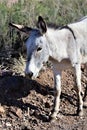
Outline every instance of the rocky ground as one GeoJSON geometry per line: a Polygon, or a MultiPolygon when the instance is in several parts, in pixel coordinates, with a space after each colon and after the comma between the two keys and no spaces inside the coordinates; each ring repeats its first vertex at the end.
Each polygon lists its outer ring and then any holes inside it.
{"type": "MultiPolygon", "coordinates": [[[[62,90],[60,108],[60,116],[53,122],[49,122],[49,117],[53,108],[53,103],[54,99],[53,92],[53,74],[51,68],[47,68],[43,71],[41,72],[39,77],[35,80],[30,80],[25,78],[25,77],[18,73],[15,73],[11,70],[10,72],[10,65],[8,70],[3,69],[3,66],[0,72],[0,105],[1,103],[0,110],[0,130],[87,130],[87,113],[86,102],[85,104],[83,117],[81,118],[76,114],[77,106],[77,97],[75,89],[76,84],[75,83],[74,73],[70,70],[64,71],[62,77],[62,90]]],[[[87,74],[87,70],[83,68],[82,73],[82,86],[85,93],[86,93],[87,74]]]]}

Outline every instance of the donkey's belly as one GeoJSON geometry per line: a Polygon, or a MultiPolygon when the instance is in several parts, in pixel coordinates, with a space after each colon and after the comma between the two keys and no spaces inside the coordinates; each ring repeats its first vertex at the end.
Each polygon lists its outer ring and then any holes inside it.
{"type": "Polygon", "coordinates": [[[66,70],[67,69],[71,69],[72,67],[71,63],[69,59],[65,59],[60,62],[56,61],[52,61],[53,63],[54,68],[59,71],[66,70]]]}

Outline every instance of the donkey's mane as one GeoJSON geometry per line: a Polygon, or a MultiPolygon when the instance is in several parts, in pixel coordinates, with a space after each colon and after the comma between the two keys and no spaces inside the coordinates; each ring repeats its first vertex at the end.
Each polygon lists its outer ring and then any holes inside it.
{"type": "Polygon", "coordinates": [[[49,23],[48,25],[47,23],[48,28],[51,28],[56,30],[57,29],[61,30],[62,29],[68,29],[72,34],[74,38],[75,39],[76,39],[75,35],[72,29],[67,25],[60,25],[62,26],[58,25],[57,25],[53,23],[49,23]]]}
{"type": "Polygon", "coordinates": [[[62,25],[61,26],[54,23],[47,23],[48,28],[57,29],[59,29],[62,25]]]}

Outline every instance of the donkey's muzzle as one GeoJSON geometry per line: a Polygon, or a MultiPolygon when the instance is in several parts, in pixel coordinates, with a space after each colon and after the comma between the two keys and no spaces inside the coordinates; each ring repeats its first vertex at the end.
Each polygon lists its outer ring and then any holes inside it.
{"type": "Polygon", "coordinates": [[[26,77],[31,78],[32,78],[33,74],[33,72],[30,72],[26,74],[26,77]]]}

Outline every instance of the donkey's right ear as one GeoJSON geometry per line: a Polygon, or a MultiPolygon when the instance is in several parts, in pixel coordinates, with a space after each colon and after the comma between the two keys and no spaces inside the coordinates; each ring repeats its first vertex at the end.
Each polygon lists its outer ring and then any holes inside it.
{"type": "Polygon", "coordinates": [[[19,30],[28,34],[30,34],[30,33],[33,29],[29,27],[22,25],[11,23],[9,23],[9,26],[13,27],[19,30]]]}
{"type": "Polygon", "coordinates": [[[41,30],[39,31],[43,34],[47,32],[47,27],[46,23],[42,17],[40,15],[38,18],[37,27],[41,30]]]}

